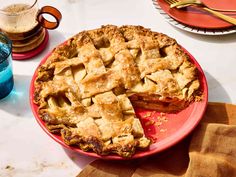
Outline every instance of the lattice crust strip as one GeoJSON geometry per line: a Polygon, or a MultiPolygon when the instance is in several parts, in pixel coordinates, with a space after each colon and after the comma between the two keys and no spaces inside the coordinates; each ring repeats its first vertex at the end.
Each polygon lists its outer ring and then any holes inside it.
{"type": "Polygon", "coordinates": [[[196,67],[190,62],[189,58],[175,40],[163,34],[151,31],[140,26],[124,26],[120,27],[108,25],[95,30],[85,31],[78,34],[59,47],[55,48],[44,64],[39,67],[35,84],[34,102],[39,105],[39,115],[47,124],[49,130],[54,133],[60,133],[64,141],[69,145],[75,145],[86,151],[91,150],[103,155],[111,153],[116,153],[124,157],[129,157],[133,154],[137,148],[146,149],[150,144],[150,140],[145,137],[140,121],[136,118],[133,106],[148,108],[164,112],[169,112],[178,111],[185,108],[190,102],[201,99],[201,94],[199,90],[200,84],[196,67]]]}

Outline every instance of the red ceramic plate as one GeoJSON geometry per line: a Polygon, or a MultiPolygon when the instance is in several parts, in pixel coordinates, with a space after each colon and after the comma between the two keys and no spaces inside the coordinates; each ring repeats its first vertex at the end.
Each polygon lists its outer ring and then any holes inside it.
{"type": "MultiPolygon", "coordinates": [[[[233,25],[218,18],[211,14],[210,14],[199,8],[193,7],[188,7],[183,9],[179,9],[173,8],[170,9],[169,4],[166,3],[165,0],[156,0],[159,4],[162,9],[170,16],[176,20],[182,23],[193,27],[202,28],[213,29],[228,28],[233,26],[233,25]]],[[[223,0],[225,1],[219,0],[202,0],[202,2],[203,2],[210,7],[222,9],[232,9],[236,10],[236,1],[234,0],[223,0]]],[[[234,12],[229,13],[227,12],[228,15],[236,18],[236,13],[234,12]]]]}
{"type": "MultiPolygon", "coordinates": [[[[208,91],[206,79],[203,71],[200,66],[194,58],[186,50],[186,52],[190,57],[192,62],[195,64],[199,71],[202,93],[203,91],[203,100],[199,102],[195,102],[185,109],[180,112],[173,114],[164,114],[154,111],[139,108],[135,108],[136,114],[138,118],[140,118],[142,124],[145,131],[146,136],[153,140],[153,142],[150,147],[150,148],[145,151],[138,151],[133,155],[131,159],[139,158],[151,155],[152,154],[160,152],[172,146],[181,140],[189,134],[197,125],[203,116],[207,105],[208,97],[208,91]]],[[[39,118],[37,111],[38,107],[33,102],[34,84],[37,74],[36,70],[33,76],[30,87],[30,100],[31,108],[35,117],[37,121],[41,127],[50,137],[63,146],[69,149],[82,154],[89,156],[105,159],[124,160],[124,158],[116,155],[100,156],[95,153],[91,152],[85,152],[75,147],[71,147],[65,144],[62,140],[60,136],[50,133],[47,129],[44,122],[39,118]]],[[[50,54],[41,61],[40,65],[44,63],[50,54]]]]}

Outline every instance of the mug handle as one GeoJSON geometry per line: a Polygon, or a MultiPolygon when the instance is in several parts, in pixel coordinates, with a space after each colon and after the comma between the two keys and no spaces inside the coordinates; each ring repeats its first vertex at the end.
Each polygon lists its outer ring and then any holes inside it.
{"type": "Polygon", "coordinates": [[[60,19],[61,21],[62,16],[59,10],[54,7],[50,6],[46,6],[42,7],[39,11],[39,12],[37,16],[37,20],[41,26],[47,29],[54,29],[58,27],[60,23],[60,19]],[[53,22],[49,21],[43,17],[43,14],[48,14],[54,17],[56,21],[57,22],[53,22]]]}

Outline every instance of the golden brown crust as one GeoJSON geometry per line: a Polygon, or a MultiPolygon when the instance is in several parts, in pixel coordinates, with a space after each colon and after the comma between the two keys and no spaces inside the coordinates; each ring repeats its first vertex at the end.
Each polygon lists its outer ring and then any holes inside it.
{"type": "Polygon", "coordinates": [[[119,27],[111,25],[107,25],[95,30],[84,31],[71,38],[64,44],[54,49],[54,50],[43,65],[39,67],[35,84],[34,101],[39,107],[39,115],[47,124],[48,129],[54,133],[60,133],[65,143],[69,145],[77,146],[85,151],[93,151],[99,154],[104,155],[114,153],[124,157],[128,157],[132,156],[137,148],[146,149],[150,144],[150,140],[144,136],[144,132],[139,120],[136,118],[132,104],[135,106],[158,110],[164,112],[174,112],[185,108],[191,102],[199,98],[199,91],[200,85],[196,68],[190,61],[188,56],[175,41],[175,40],[163,34],[155,32],[140,26],[125,26],[119,27]]]}

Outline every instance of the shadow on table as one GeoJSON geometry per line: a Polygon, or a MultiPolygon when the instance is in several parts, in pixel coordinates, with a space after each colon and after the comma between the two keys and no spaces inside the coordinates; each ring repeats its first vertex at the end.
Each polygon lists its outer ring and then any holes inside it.
{"type": "Polygon", "coordinates": [[[67,3],[75,4],[73,3],[77,3],[81,0],[66,0],[69,2],[67,3]]]}
{"type": "Polygon", "coordinates": [[[76,165],[82,169],[88,164],[97,159],[97,158],[87,156],[80,154],[77,152],[75,152],[71,150],[67,149],[63,147],[63,148],[65,152],[76,165]]]}
{"type": "Polygon", "coordinates": [[[14,75],[14,87],[10,94],[6,97],[0,100],[0,109],[14,115],[18,117],[27,118],[32,118],[33,116],[30,108],[29,99],[29,87],[31,79],[31,76],[19,75],[14,75]]]}
{"type": "Polygon", "coordinates": [[[54,48],[58,45],[62,43],[66,40],[65,36],[60,32],[56,30],[52,30],[54,31],[49,31],[49,39],[48,43],[43,51],[39,54],[27,60],[21,60],[21,62],[27,62],[29,60],[33,60],[38,62],[42,60],[46,55],[47,57],[47,53],[48,55],[53,49],[54,48]]]}
{"type": "Polygon", "coordinates": [[[65,41],[66,39],[64,35],[60,31],[54,30],[53,31],[49,31],[49,41],[47,46],[44,51],[37,56],[36,56],[40,62],[41,58],[42,59],[58,45],[65,41]]]}
{"type": "Polygon", "coordinates": [[[207,79],[208,87],[208,98],[209,102],[221,102],[232,103],[232,101],[226,91],[220,83],[211,75],[206,71],[204,71],[205,75],[207,79]]]}
{"type": "Polygon", "coordinates": [[[232,43],[236,41],[236,33],[220,35],[207,35],[197,34],[186,31],[183,30],[176,27],[174,27],[176,30],[180,32],[185,34],[185,35],[195,39],[197,39],[201,41],[204,41],[214,43],[232,43]]]}

